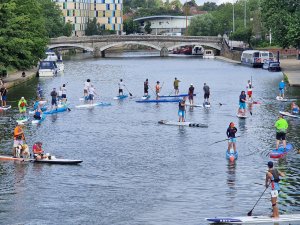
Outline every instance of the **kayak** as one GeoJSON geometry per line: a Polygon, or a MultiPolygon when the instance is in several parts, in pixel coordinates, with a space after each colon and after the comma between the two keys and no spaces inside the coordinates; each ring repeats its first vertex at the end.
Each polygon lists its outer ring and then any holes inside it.
{"type": "Polygon", "coordinates": [[[147,100],[138,100],[135,102],[140,103],[169,103],[174,102],[172,103],[176,102],[177,103],[181,101],[181,99],[162,99],[154,100],[156,99],[149,100],[149,99],[147,100]]]}
{"type": "Polygon", "coordinates": [[[157,123],[165,125],[181,126],[196,127],[206,128],[209,126],[205,124],[196,123],[188,122],[180,122],[174,121],[162,120],[157,123]]]}
{"type": "Polygon", "coordinates": [[[203,107],[208,108],[212,107],[210,106],[212,105],[208,102],[204,102],[203,105],[203,107]]]}
{"type": "Polygon", "coordinates": [[[231,148],[229,153],[227,149],[226,152],[226,159],[229,159],[227,160],[233,161],[238,159],[238,154],[237,150],[235,154],[233,148],[232,150],[231,148]]]}
{"type": "Polygon", "coordinates": [[[293,151],[293,146],[292,144],[288,144],[287,143],[286,148],[285,152],[283,146],[279,147],[278,150],[275,149],[274,148],[270,154],[270,158],[281,158],[288,154],[288,151],[289,153],[292,149],[293,151]]]}
{"type": "Polygon", "coordinates": [[[52,158],[50,159],[45,159],[39,160],[33,159],[19,158],[15,158],[12,156],[4,155],[0,155],[0,160],[13,161],[31,162],[36,163],[54,164],[78,164],[84,161],[80,160],[64,159],[58,159],[52,156],[52,158]]]}
{"type": "MultiPolygon", "coordinates": [[[[188,97],[188,94],[182,94],[178,95],[167,95],[159,96],[162,98],[173,98],[184,97],[188,97]]],[[[196,96],[196,94],[193,94],[193,96],[196,96]]]]}
{"type": "Polygon", "coordinates": [[[204,219],[209,222],[211,224],[254,224],[267,223],[284,222],[291,222],[300,221],[300,214],[291,214],[289,215],[280,215],[280,217],[279,218],[275,218],[268,216],[255,216],[235,217],[222,217],[208,218],[204,219]]]}
{"type": "Polygon", "coordinates": [[[32,124],[35,125],[40,124],[45,120],[46,116],[44,114],[42,115],[40,120],[34,118],[32,121],[32,124]]]}
{"type": "Polygon", "coordinates": [[[140,98],[143,100],[145,100],[150,98],[152,96],[148,95],[145,95],[140,98]]]}
{"type": "Polygon", "coordinates": [[[1,106],[0,105],[0,110],[5,110],[3,111],[10,109],[11,109],[11,105],[8,105],[3,107],[1,106]]]}
{"type": "Polygon", "coordinates": [[[236,116],[241,119],[246,119],[247,117],[247,115],[244,115],[237,113],[236,116]]]}
{"type": "Polygon", "coordinates": [[[29,117],[22,117],[24,118],[20,118],[15,121],[19,124],[23,124],[29,121],[29,117]]]}
{"type": "Polygon", "coordinates": [[[284,102],[293,101],[297,101],[297,99],[289,99],[283,98],[279,96],[278,97],[277,95],[276,100],[284,102]]]}
{"type": "Polygon", "coordinates": [[[67,111],[68,108],[66,107],[63,107],[55,109],[48,111],[44,112],[45,115],[47,115],[59,113],[67,111]]]}
{"type": "Polygon", "coordinates": [[[120,95],[115,97],[112,99],[119,100],[124,99],[128,97],[128,95],[120,95]]]}
{"type": "Polygon", "coordinates": [[[203,107],[203,105],[198,105],[186,103],[185,105],[187,106],[194,107],[203,107]]]}
{"type": "Polygon", "coordinates": [[[281,115],[290,117],[295,118],[300,118],[300,116],[292,114],[292,113],[281,111],[278,112],[281,114],[281,115]]]}
{"type": "Polygon", "coordinates": [[[74,106],[79,109],[82,108],[92,108],[96,106],[111,106],[111,103],[105,102],[97,102],[99,103],[90,104],[86,104],[74,106]]]}

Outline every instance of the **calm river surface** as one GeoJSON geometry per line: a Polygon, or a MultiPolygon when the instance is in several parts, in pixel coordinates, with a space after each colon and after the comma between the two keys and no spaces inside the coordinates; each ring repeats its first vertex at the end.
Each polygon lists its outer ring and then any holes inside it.
{"type": "MultiPolygon", "coordinates": [[[[275,131],[273,127],[279,110],[288,108],[288,104],[275,101],[278,83],[282,78],[282,73],[270,73],[261,69],[253,69],[215,60],[205,60],[197,58],[181,57],[160,58],[156,57],[134,57],[128,53],[124,58],[118,57],[96,59],[77,56],[65,62],[65,74],[54,78],[31,81],[20,87],[10,90],[9,100],[16,100],[23,96],[32,101],[34,97],[37,83],[41,84],[48,99],[51,89],[67,83],[71,112],[50,116],[38,127],[27,125],[25,129],[26,139],[30,146],[37,141],[43,141],[45,152],[50,152],[58,158],[82,159],[83,163],[78,166],[48,165],[39,165],[28,163],[0,162],[0,224],[79,224],[128,225],[187,225],[206,224],[203,218],[219,216],[246,216],[264,190],[264,179],[270,150],[274,147],[275,131]],[[162,93],[167,95],[171,94],[173,81],[176,76],[180,81],[180,92],[186,93],[190,84],[194,84],[197,95],[196,102],[202,105],[203,99],[202,85],[205,81],[211,88],[212,107],[209,111],[199,108],[187,111],[187,121],[207,123],[209,128],[176,127],[160,125],[156,122],[163,119],[177,120],[177,104],[139,104],[134,101],[143,95],[143,81],[148,78],[153,89],[157,79],[163,84],[162,93]],[[112,102],[112,106],[83,110],[75,109],[83,92],[83,84],[87,77],[91,79],[99,94],[102,101],[112,102]],[[264,104],[253,106],[253,115],[244,120],[239,120],[236,116],[239,95],[252,76],[254,88],[254,98],[264,104]],[[236,123],[240,137],[237,142],[239,158],[235,164],[230,164],[225,158],[226,142],[210,145],[212,143],[226,138],[225,132],[231,120],[236,123]],[[118,101],[111,99],[118,94],[117,82],[122,77],[134,98],[118,101]]],[[[300,157],[295,151],[275,164],[288,175],[282,183],[282,192],[280,196],[280,213],[299,213],[300,205],[300,157]]],[[[11,153],[13,123],[1,123],[1,154],[11,153]]],[[[300,120],[289,120],[288,141],[299,149],[300,120]]],[[[254,215],[271,215],[270,195],[268,191],[254,210],[254,215]]],[[[1,113],[1,117],[8,116],[16,117],[16,102],[12,102],[14,110],[1,113]]],[[[290,90],[289,97],[300,97],[300,91],[290,90]]]]}

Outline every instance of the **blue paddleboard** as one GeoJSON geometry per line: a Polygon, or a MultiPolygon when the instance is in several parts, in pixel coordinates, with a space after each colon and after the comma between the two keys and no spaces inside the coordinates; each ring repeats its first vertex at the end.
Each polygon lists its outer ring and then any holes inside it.
{"type": "Polygon", "coordinates": [[[238,158],[238,154],[237,150],[235,154],[233,148],[232,150],[231,148],[229,153],[227,149],[226,152],[226,159],[231,160],[237,160],[238,158]]]}
{"type": "Polygon", "coordinates": [[[283,157],[289,152],[292,150],[293,150],[293,146],[292,144],[288,144],[287,143],[286,148],[285,152],[283,146],[279,147],[278,150],[274,149],[272,151],[270,154],[270,158],[279,158],[283,157]]]}

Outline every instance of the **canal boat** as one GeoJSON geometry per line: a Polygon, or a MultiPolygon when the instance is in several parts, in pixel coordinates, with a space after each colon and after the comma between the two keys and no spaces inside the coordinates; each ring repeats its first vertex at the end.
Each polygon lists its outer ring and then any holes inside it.
{"type": "Polygon", "coordinates": [[[52,77],[56,76],[58,71],[56,63],[52,61],[42,61],[39,63],[38,76],[41,77],[52,77]]]}
{"type": "Polygon", "coordinates": [[[281,146],[277,149],[279,150],[273,149],[270,154],[270,158],[281,158],[288,154],[288,152],[292,151],[293,149],[293,145],[291,144],[287,144],[286,147],[286,149],[283,148],[283,146],[281,146]]]}
{"type": "Polygon", "coordinates": [[[204,48],[200,45],[195,45],[192,50],[192,55],[203,56],[204,52],[204,48]]]}
{"type": "Polygon", "coordinates": [[[213,50],[205,50],[204,53],[203,58],[206,59],[214,59],[215,57],[213,50]]]}
{"type": "Polygon", "coordinates": [[[57,67],[57,72],[60,73],[58,72],[63,72],[64,70],[64,65],[61,55],[57,55],[53,50],[47,50],[46,53],[47,57],[43,60],[46,61],[51,61],[56,63],[57,67]]]}
{"type": "Polygon", "coordinates": [[[166,125],[177,126],[181,126],[196,127],[206,128],[209,126],[206,124],[197,123],[187,122],[182,122],[172,121],[166,120],[162,120],[157,122],[160,124],[166,125]]]}
{"type": "Polygon", "coordinates": [[[270,224],[270,223],[289,222],[293,222],[300,221],[300,214],[292,214],[288,215],[280,215],[280,217],[279,218],[275,218],[270,216],[255,216],[235,217],[224,217],[206,218],[205,220],[209,222],[207,223],[214,224],[261,224],[266,223],[270,224]]]}
{"type": "Polygon", "coordinates": [[[254,67],[259,67],[261,68],[266,60],[274,60],[274,54],[268,51],[250,50],[245,50],[247,51],[243,51],[241,58],[241,64],[248,65],[254,67]]]}

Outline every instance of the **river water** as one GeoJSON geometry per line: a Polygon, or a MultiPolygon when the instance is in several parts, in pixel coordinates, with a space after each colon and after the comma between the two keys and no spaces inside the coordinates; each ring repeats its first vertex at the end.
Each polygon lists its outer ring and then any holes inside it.
{"type": "MultiPolygon", "coordinates": [[[[288,108],[288,104],[275,101],[278,83],[282,78],[282,73],[272,73],[259,69],[253,69],[216,60],[206,60],[189,57],[145,57],[126,54],[121,57],[113,57],[102,59],[95,59],[78,55],[65,62],[65,73],[55,78],[34,80],[10,91],[8,100],[15,101],[22,96],[33,102],[37,83],[40,83],[48,99],[51,89],[67,83],[68,95],[71,111],[47,117],[40,126],[27,125],[25,129],[26,139],[30,146],[37,141],[43,141],[45,151],[62,158],[83,159],[83,164],[76,166],[50,165],[39,165],[28,163],[0,162],[0,224],[68,224],[143,225],[206,224],[203,218],[219,216],[246,216],[264,190],[264,179],[270,150],[274,147],[275,131],[273,127],[279,110],[288,108]],[[203,100],[202,86],[205,81],[211,88],[211,110],[196,108],[187,111],[186,119],[193,122],[208,123],[208,128],[177,127],[160,125],[156,122],[163,119],[177,120],[177,104],[141,104],[134,102],[143,95],[143,81],[148,78],[153,89],[157,79],[163,84],[162,93],[167,95],[171,94],[173,81],[176,76],[180,81],[180,92],[186,93],[190,84],[194,84],[197,95],[195,102],[202,104],[203,100]],[[87,78],[91,79],[102,101],[113,102],[111,107],[100,107],[88,110],[78,110],[74,106],[79,104],[84,82],[87,78]],[[254,85],[254,98],[264,104],[253,106],[253,115],[244,120],[239,120],[236,116],[239,95],[251,77],[254,85]],[[225,132],[231,120],[235,123],[240,137],[237,144],[240,158],[233,165],[225,159],[226,142],[210,145],[212,143],[226,138],[225,132]],[[118,90],[117,82],[122,77],[133,97],[120,101],[112,100],[118,90]]],[[[296,151],[289,154],[286,158],[276,162],[276,166],[286,173],[286,177],[282,182],[282,192],[280,196],[280,212],[290,214],[299,212],[300,166],[299,156],[296,151]]],[[[11,153],[13,122],[1,123],[1,153],[11,153]]],[[[300,120],[289,120],[288,142],[293,143],[298,150],[299,144],[300,120]]],[[[271,215],[271,209],[269,190],[263,197],[253,212],[254,215],[271,215]]],[[[16,117],[16,102],[9,102],[14,105],[14,110],[0,113],[2,117],[16,117]]],[[[290,88],[289,97],[300,97],[300,91],[290,88]]]]}

